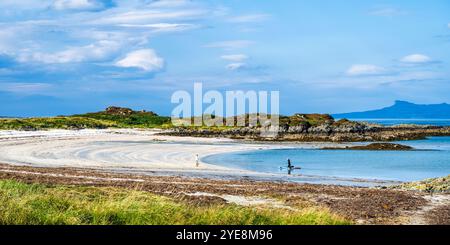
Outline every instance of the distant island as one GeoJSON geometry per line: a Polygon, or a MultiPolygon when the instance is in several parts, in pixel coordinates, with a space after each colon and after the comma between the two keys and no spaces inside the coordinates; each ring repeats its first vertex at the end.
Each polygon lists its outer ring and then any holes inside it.
{"type": "Polygon", "coordinates": [[[439,104],[431,104],[427,105],[423,104],[415,104],[410,102],[397,100],[394,105],[387,107],[381,109],[361,112],[356,112],[337,114],[333,114],[334,118],[361,119],[450,119],[450,104],[445,103],[439,104]]]}
{"type": "MultiPolygon", "coordinates": [[[[450,126],[416,125],[403,125],[385,126],[378,124],[354,121],[343,119],[337,120],[327,114],[305,114],[297,113],[293,115],[279,117],[279,126],[276,137],[261,137],[261,132],[268,129],[263,125],[252,126],[248,125],[250,114],[242,115],[247,123],[245,126],[180,126],[172,124],[170,117],[159,115],[151,111],[135,111],[129,108],[111,106],[102,111],[75,115],[40,118],[0,118],[0,130],[16,130],[31,131],[57,129],[77,130],[82,129],[106,129],[110,128],[147,129],[159,128],[163,130],[161,134],[176,136],[203,137],[215,137],[250,140],[271,141],[334,142],[390,141],[420,139],[430,136],[450,136],[450,126]]],[[[238,121],[238,116],[233,116],[230,120],[238,121]]],[[[216,118],[216,120],[225,120],[228,118],[216,118]]],[[[195,118],[185,118],[192,122],[195,118]]]]}

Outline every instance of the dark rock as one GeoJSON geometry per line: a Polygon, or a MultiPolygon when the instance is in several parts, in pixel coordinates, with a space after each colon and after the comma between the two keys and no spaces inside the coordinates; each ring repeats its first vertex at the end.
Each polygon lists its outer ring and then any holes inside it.
{"type": "Polygon", "coordinates": [[[387,143],[372,143],[372,144],[361,146],[354,146],[342,148],[338,148],[332,147],[324,148],[322,149],[333,150],[362,150],[383,151],[405,151],[412,150],[415,148],[408,146],[399,144],[387,143]]]}
{"type": "Polygon", "coordinates": [[[109,106],[111,107],[106,108],[105,113],[110,115],[125,116],[129,116],[136,113],[141,113],[149,114],[153,116],[157,116],[157,114],[153,112],[148,112],[145,110],[140,111],[138,112],[133,110],[129,108],[118,107],[114,106],[109,106]]]}
{"type": "Polygon", "coordinates": [[[112,115],[116,115],[127,116],[132,114],[133,112],[133,110],[132,109],[119,107],[112,106],[107,108],[106,108],[105,112],[108,114],[112,115]]]}

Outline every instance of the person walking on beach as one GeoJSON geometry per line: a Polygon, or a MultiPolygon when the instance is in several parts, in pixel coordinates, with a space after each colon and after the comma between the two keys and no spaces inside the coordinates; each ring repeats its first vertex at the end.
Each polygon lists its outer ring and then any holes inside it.
{"type": "Polygon", "coordinates": [[[195,159],[196,163],[196,167],[199,167],[199,156],[200,155],[196,154],[195,159]]]}

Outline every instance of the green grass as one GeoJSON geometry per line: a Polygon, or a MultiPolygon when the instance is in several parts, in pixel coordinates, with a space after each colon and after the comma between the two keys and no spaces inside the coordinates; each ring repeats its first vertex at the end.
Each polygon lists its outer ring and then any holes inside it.
{"type": "Polygon", "coordinates": [[[54,117],[52,118],[36,118],[14,119],[0,119],[0,130],[35,130],[58,129],[74,129],[95,128],[100,129],[112,127],[118,127],[117,123],[111,121],[107,121],[88,118],[72,117],[54,117]]]}
{"type": "Polygon", "coordinates": [[[334,121],[333,117],[327,114],[295,114],[291,116],[281,116],[280,119],[280,125],[298,126],[302,125],[308,127],[313,126],[317,126],[323,124],[333,123],[334,121]]]}
{"type": "Polygon", "coordinates": [[[264,225],[273,224],[349,224],[350,222],[321,208],[304,208],[298,211],[294,211],[283,209],[275,209],[260,207],[244,207],[228,204],[219,204],[208,206],[196,206],[187,203],[141,191],[107,187],[86,187],[48,186],[37,184],[27,184],[11,180],[0,180],[0,224],[43,224],[47,225],[54,224],[62,225],[66,224],[125,225],[137,225],[141,224],[150,225],[185,224],[235,224],[239,225],[254,224],[264,225]]]}
{"type": "Polygon", "coordinates": [[[162,127],[170,122],[170,118],[158,116],[154,116],[142,114],[135,114],[127,116],[111,115],[96,113],[86,114],[66,117],[62,116],[58,117],[40,118],[5,119],[0,119],[0,130],[36,130],[59,129],[93,129],[116,128],[149,128],[162,127]]]}
{"type": "MultiPolygon", "coordinates": [[[[89,113],[70,116],[66,116],[39,118],[0,118],[0,130],[36,130],[59,129],[93,129],[116,128],[172,128],[171,117],[159,116],[152,113],[134,111],[130,114],[124,115],[108,113],[104,111],[103,112],[89,113]]],[[[332,121],[333,119],[327,115],[313,114],[297,114],[290,117],[280,117],[280,124],[292,126],[304,125],[308,127],[318,125],[332,121]]],[[[209,127],[204,126],[200,127],[187,127],[197,129],[206,128],[217,132],[232,128],[237,128],[234,126],[227,126],[209,127]]]]}
{"type": "Polygon", "coordinates": [[[113,122],[115,123],[117,127],[123,127],[128,128],[132,127],[139,128],[149,128],[158,127],[170,123],[170,117],[159,116],[152,113],[144,112],[138,112],[134,111],[129,115],[122,115],[110,114],[106,112],[89,113],[85,114],[78,115],[74,115],[74,117],[78,117],[90,119],[94,119],[102,121],[113,122]]]}

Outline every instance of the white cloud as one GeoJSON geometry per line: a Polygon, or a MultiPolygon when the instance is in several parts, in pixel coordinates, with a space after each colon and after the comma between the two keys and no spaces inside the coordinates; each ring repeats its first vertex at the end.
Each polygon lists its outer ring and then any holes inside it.
{"type": "Polygon", "coordinates": [[[106,8],[110,5],[111,5],[111,1],[101,0],[56,0],[52,5],[54,9],[61,10],[68,10],[89,11],[95,11],[102,10],[106,8]]]}
{"type": "Polygon", "coordinates": [[[52,4],[51,1],[53,0],[42,0],[38,1],[34,0],[19,0],[21,1],[15,0],[1,0],[0,3],[0,7],[5,8],[9,8],[9,9],[13,8],[26,9],[32,9],[36,10],[37,9],[42,9],[46,8],[52,4]]]}
{"type": "MultiPolygon", "coordinates": [[[[117,56],[131,47],[135,50],[146,49],[151,36],[158,34],[186,31],[201,27],[199,19],[214,18],[209,5],[193,3],[189,0],[150,1],[134,0],[121,1],[111,0],[30,0],[17,1],[9,0],[0,0],[0,14],[4,5],[9,12],[12,7],[20,9],[30,6],[42,5],[46,12],[41,16],[45,19],[34,19],[35,15],[27,15],[29,19],[0,23],[0,53],[6,53],[18,62],[25,63],[57,64],[95,62],[114,62],[123,57],[117,56]],[[87,13],[77,13],[67,12],[55,13],[55,10],[84,11],[94,11],[112,6],[118,6],[107,11],[87,13]]],[[[52,69],[58,69],[60,66],[52,66],[52,69]]]]}
{"type": "Polygon", "coordinates": [[[78,47],[71,47],[63,51],[54,53],[30,52],[26,52],[19,54],[18,59],[19,62],[37,62],[49,64],[60,63],[60,64],[65,63],[91,62],[98,61],[103,61],[109,58],[116,52],[120,49],[120,45],[118,42],[106,40],[102,40],[95,43],[89,45],[78,47]]]}
{"type": "Polygon", "coordinates": [[[206,11],[198,9],[176,10],[163,10],[147,9],[145,10],[141,10],[129,11],[124,13],[120,13],[115,15],[109,16],[92,21],[92,24],[115,24],[119,25],[130,24],[146,24],[157,21],[165,20],[169,20],[192,19],[201,17],[205,15],[206,11]]]}
{"type": "Polygon", "coordinates": [[[12,82],[14,83],[0,83],[0,91],[4,91],[13,93],[30,94],[38,93],[46,90],[50,88],[51,86],[50,84],[42,83],[16,83],[12,82]]]}
{"type": "Polygon", "coordinates": [[[353,65],[346,71],[347,75],[352,76],[362,76],[379,75],[386,74],[386,69],[375,65],[365,64],[355,64],[357,65],[353,65]]]}
{"type": "Polygon", "coordinates": [[[380,88],[388,86],[402,86],[413,83],[418,84],[424,84],[440,80],[446,76],[442,72],[426,71],[413,71],[408,69],[406,70],[395,70],[381,75],[375,76],[344,76],[334,77],[331,79],[317,80],[307,82],[312,86],[316,86],[317,88],[330,89],[342,88],[361,89],[375,91],[374,89],[380,88]]]}
{"type": "Polygon", "coordinates": [[[244,63],[233,63],[226,66],[226,68],[230,70],[238,70],[246,67],[246,64],[244,63]]]}
{"type": "Polygon", "coordinates": [[[154,7],[162,7],[166,8],[171,7],[182,7],[190,4],[191,3],[190,0],[165,0],[161,1],[154,1],[149,4],[149,6],[154,7]]]}
{"type": "Polygon", "coordinates": [[[154,50],[150,49],[143,49],[128,53],[124,58],[116,62],[116,66],[120,67],[131,68],[139,68],[146,71],[156,71],[160,70],[164,68],[164,60],[158,56],[154,50]]]}
{"type": "Polygon", "coordinates": [[[171,32],[184,31],[196,28],[199,26],[192,24],[187,24],[179,23],[181,24],[175,23],[156,23],[154,24],[121,24],[118,26],[124,27],[135,28],[148,29],[153,31],[154,32],[171,32]]]}
{"type": "Polygon", "coordinates": [[[432,62],[432,59],[429,57],[425,55],[421,54],[413,54],[406,56],[401,59],[400,61],[404,63],[419,64],[429,63],[432,62]]]}
{"type": "Polygon", "coordinates": [[[247,47],[254,43],[254,42],[247,40],[233,40],[229,41],[225,41],[212,43],[206,45],[205,47],[212,48],[221,48],[229,50],[232,49],[238,49],[247,47]]]}
{"type": "Polygon", "coordinates": [[[241,62],[249,58],[247,55],[241,54],[233,54],[231,55],[222,55],[221,58],[228,61],[237,62],[241,62]]]}
{"type": "Polygon", "coordinates": [[[250,15],[243,15],[230,18],[228,21],[234,23],[243,23],[260,22],[266,20],[270,17],[270,15],[264,14],[252,14],[250,15]]]}

